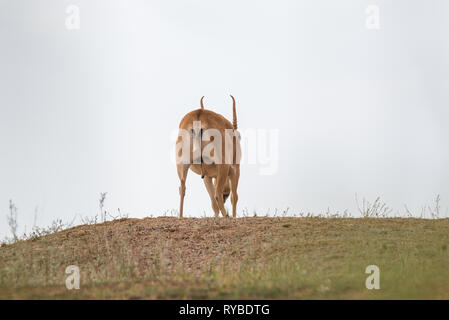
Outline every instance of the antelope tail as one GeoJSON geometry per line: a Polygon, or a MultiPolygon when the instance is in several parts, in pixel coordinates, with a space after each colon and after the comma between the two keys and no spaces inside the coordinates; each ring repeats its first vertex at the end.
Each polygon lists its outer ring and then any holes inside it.
{"type": "Polygon", "coordinates": [[[205,110],[204,109],[203,101],[204,97],[205,96],[203,96],[200,101],[201,109],[205,110]]]}
{"type": "Polygon", "coordinates": [[[236,102],[233,96],[231,94],[231,97],[233,101],[233,126],[234,130],[237,130],[237,121],[236,106],[236,102]]]}

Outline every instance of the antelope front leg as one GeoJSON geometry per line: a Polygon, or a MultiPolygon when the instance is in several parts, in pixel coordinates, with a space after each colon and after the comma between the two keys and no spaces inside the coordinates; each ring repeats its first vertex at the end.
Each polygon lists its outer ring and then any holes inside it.
{"type": "Polygon", "coordinates": [[[188,171],[190,165],[182,164],[178,164],[177,167],[178,177],[179,175],[180,181],[179,193],[180,195],[180,201],[179,218],[183,218],[183,209],[185,193],[186,188],[185,185],[187,175],[188,171]]]}

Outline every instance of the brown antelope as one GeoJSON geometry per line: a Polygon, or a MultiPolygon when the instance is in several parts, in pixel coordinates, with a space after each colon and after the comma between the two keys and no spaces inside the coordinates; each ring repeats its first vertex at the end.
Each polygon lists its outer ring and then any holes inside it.
{"type": "Polygon", "coordinates": [[[180,123],[177,144],[177,171],[180,181],[179,193],[180,201],[179,218],[183,217],[183,208],[186,186],[185,186],[187,175],[189,169],[201,176],[210,197],[215,216],[218,217],[220,210],[223,216],[228,216],[224,204],[231,193],[232,212],[235,219],[236,215],[238,196],[237,191],[240,173],[240,136],[237,130],[236,101],[231,94],[233,102],[233,124],[221,115],[204,108],[203,101],[204,95],[200,101],[201,108],[190,112],[184,116],[180,123]],[[178,160],[181,152],[185,161],[178,160]],[[192,142],[193,150],[189,147],[192,142]],[[182,143],[182,149],[178,150],[182,143]]]}

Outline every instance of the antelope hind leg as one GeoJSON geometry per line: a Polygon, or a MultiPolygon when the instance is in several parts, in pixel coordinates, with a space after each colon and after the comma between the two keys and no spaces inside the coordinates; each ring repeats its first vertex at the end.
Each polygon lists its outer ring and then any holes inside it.
{"type": "Polygon", "coordinates": [[[179,218],[183,218],[183,209],[185,193],[186,188],[185,185],[186,180],[188,171],[190,165],[188,164],[177,164],[177,170],[180,181],[180,185],[179,189],[180,199],[179,218]]]}
{"type": "Polygon", "coordinates": [[[228,214],[224,206],[223,192],[224,186],[226,183],[228,178],[228,174],[230,166],[228,165],[218,165],[218,170],[217,179],[215,187],[215,199],[217,202],[219,208],[222,213],[222,215],[227,218],[228,214]]]}
{"type": "Polygon", "coordinates": [[[219,216],[219,208],[216,200],[215,199],[215,194],[213,182],[211,177],[205,176],[203,180],[211,200],[212,207],[216,218],[217,217],[219,216]]]}
{"type": "Polygon", "coordinates": [[[229,172],[230,172],[231,192],[231,199],[233,215],[233,218],[236,218],[238,195],[237,191],[240,173],[240,169],[238,164],[236,167],[231,167],[229,172]]]}

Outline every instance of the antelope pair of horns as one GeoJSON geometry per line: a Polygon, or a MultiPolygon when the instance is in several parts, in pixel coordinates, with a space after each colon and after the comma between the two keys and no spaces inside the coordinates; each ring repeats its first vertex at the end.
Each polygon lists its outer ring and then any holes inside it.
{"type": "MultiPolygon", "coordinates": [[[[233,101],[233,126],[236,131],[237,127],[237,123],[236,106],[236,102],[234,97],[232,96],[234,95],[230,95],[233,101]]],[[[203,102],[204,96],[202,96],[200,100],[200,105],[202,110],[204,110],[204,106],[203,102]]]]}

